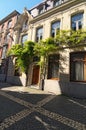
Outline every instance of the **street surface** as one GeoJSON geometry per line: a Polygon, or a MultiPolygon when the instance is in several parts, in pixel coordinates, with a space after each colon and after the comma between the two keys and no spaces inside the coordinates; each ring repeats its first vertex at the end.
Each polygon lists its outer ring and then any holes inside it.
{"type": "Polygon", "coordinates": [[[86,130],[86,99],[80,99],[72,98],[61,95],[53,95],[49,93],[41,91],[41,90],[30,89],[21,87],[17,87],[10,86],[6,84],[0,83],[0,130],[86,130]]]}

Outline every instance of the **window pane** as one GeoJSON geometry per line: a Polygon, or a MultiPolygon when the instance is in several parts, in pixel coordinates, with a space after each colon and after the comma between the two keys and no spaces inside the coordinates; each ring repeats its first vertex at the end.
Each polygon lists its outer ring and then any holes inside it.
{"type": "Polygon", "coordinates": [[[78,13],[80,14],[77,14],[71,17],[71,25],[73,30],[75,30],[82,29],[83,21],[83,13],[78,13]]]}
{"type": "Polygon", "coordinates": [[[3,23],[1,30],[3,33],[4,29],[4,25],[3,23]]]}
{"type": "Polygon", "coordinates": [[[36,34],[36,42],[40,42],[38,41],[42,40],[43,36],[43,27],[39,28],[38,27],[36,34]]]}
{"type": "Polygon", "coordinates": [[[79,61],[77,62],[75,62],[75,80],[80,80],[80,81],[84,80],[84,71],[83,73],[84,69],[83,71],[84,67],[84,63],[79,61]]]}
{"type": "Polygon", "coordinates": [[[21,41],[23,45],[26,40],[27,42],[28,36],[27,34],[22,36],[22,41],[21,41]]]}
{"type": "Polygon", "coordinates": [[[80,30],[81,28],[82,30],[82,21],[79,21],[78,25],[80,30]]]}
{"type": "Polygon", "coordinates": [[[8,23],[8,28],[11,28],[12,24],[12,20],[11,19],[8,23]]]}
{"type": "Polygon", "coordinates": [[[52,22],[51,29],[51,36],[54,37],[55,37],[58,30],[60,30],[60,21],[58,21],[53,23],[52,22]]]}
{"type": "Polygon", "coordinates": [[[42,14],[43,12],[43,7],[39,9],[39,14],[42,14]]]}
{"type": "Polygon", "coordinates": [[[6,58],[7,46],[4,46],[3,48],[2,55],[2,59],[6,58]]]}
{"type": "Polygon", "coordinates": [[[59,55],[51,55],[50,57],[49,55],[49,60],[48,65],[49,63],[48,68],[48,79],[54,78],[58,78],[59,74],[59,55]]]}
{"type": "Polygon", "coordinates": [[[61,0],[54,0],[54,2],[53,6],[57,6],[61,4],[61,0]]]}
{"type": "Polygon", "coordinates": [[[75,32],[76,30],[76,23],[72,23],[72,28],[75,32]]]}
{"type": "Polygon", "coordinates": [[[75,53],[72,53],[70,56],[70,77],[72,81],[84,81],[85,79],[84,74],[85,76],[85,57],[86,53],[84,52],[79,52],[75,53]]]}
{"type": "Polygon", "coordinates": [[[22,27],[22,31],[24,31],[28,29],[28,20],[27,20],[25,21],[24,22],[22,27]]]}

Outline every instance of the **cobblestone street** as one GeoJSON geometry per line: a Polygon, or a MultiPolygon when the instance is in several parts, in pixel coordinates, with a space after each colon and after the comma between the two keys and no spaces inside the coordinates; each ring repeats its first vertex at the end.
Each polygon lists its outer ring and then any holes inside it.
{"type": "Polygon", "coordinates": [[[21,86],[21,89],[19,87],[15,87],[14,91],[11,90],[12,86],[6,86],[6,84],[0,84],[0,130],[86,130],[86,99],[80,99],[72,98],[60,95],[54,95],[44,92],[40,90],[28,89],[25,91],[24,91],[21,86]]]}

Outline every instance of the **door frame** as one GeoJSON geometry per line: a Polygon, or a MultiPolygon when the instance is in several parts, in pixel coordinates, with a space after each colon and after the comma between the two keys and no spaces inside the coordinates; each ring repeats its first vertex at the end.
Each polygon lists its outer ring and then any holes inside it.
{"type": "Polygon", "coordinates": [[[32,80],[31,84],[33,85],[37,85],[39,82],[40,70],[40,66],[38,65],[33,65],[32,76],[32,80]]]}

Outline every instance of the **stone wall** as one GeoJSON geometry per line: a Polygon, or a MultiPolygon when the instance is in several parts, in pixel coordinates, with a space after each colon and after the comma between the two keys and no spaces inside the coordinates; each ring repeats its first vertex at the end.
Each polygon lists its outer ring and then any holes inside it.
{"type": "Polygon", "coordinates": [[[47,92],[53,93],[57,95],[62,94],[73,97],[80,98],[86,98],[86,83],[82,83],[72,82],[65,82],[54,80],[45,80],[44,85],[44,91],[49,91],[47,92]]]}

